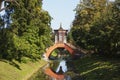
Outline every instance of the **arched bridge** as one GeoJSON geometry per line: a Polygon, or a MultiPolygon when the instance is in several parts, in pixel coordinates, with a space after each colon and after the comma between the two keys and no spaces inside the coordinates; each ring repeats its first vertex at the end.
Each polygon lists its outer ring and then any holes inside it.
{"type": "MultiPolygon", "coordinates": [[[[48,59],[50,55],[52,52],[53,51],[58,48],[63,48],[69,51],[70,54],[74,56],[74,55],[76,52],[77,50],[78,52],[78,49],[72,45],[68,43],[58,43],[54,44],[54,45],[49,47],[49,48],[46,49],[46,53],[44,54],[47,59],[48,59]]],[[[79,52],[81,52],[80,50],[79,52]]]]}
{"type": "Polygon", "coordinates": [[[75,55],[75,53],[83,53],[85,52],[81,49],[76,48],[76,47],[71,44],[67,43],[67,34],[68,30],[65,30],[63,29],[61,24],[60,23],[60,28],[56,30],[54,30],[55,42],[54,40],[55,44],[54,45],[49,47],[48,49],[47,47],[45,54],[44,53],[45,58],[47,58],[48,59],[53,50],[54,50],[58,48],[63,48],[67,50],[68,50],[71,55],[75,55]]]}

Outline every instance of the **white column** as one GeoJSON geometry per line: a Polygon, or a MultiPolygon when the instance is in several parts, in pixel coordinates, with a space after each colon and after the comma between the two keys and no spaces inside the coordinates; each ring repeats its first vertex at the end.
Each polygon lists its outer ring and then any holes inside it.
{"type": "Polygon", "coordinates": [[[67,40],[65,39],[67,39],[65,35],[64,38],[64,43],[67,43],[67,40]]]}
{"type": "Polygon", "coordinates": [[[57,43],[58,42],[57,35],[55,35],[55,43],[57,43]]]}

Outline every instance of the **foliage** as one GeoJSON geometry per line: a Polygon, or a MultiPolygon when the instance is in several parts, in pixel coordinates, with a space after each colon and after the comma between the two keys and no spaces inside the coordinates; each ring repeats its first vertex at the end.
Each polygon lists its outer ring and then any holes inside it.
{"type": "MultiPolygon", "coordinates": [[[[110,59],[112,58],[108,58],[94,54],[95,55],[86,56],[80,59],[73,62],[68,63],[70,64],[72,63],[71,67],[72,66],[75,65],[73,68],[73,70],[75,70],[77,74],[78,72],[77,76],[79,74],[80,76],[81,77],[85,80],[119,80],[120,78],[119,74],[120,75],[119,71],[120,71],[119,67],[120,69],[120,67],[119,63],[120,65],[119,59],[114,58],[110,59]]],[[[72,75],[75,73],[72,73],[71,75],[74,79],[76,76],[72,75]]]]}
{"type": "Polygon", "coordinates": [[[30,62],[24,63],[19,63],[19,62],[14,60],[13,62],[5,61],[0,61],[0,79],[3,80],[27,80],[39,70],[42,72],[43,71],[39,69],[41,68],[48,63],[46,62],[42,60],[41,60],[34,62],[28,61],[30,62]]]}
{"type": "Polygon", "coordinates": [[[71,34],[75,44],[80,46],[84,48],[89,50],[93,50],[98,53],[107,53],[105,54],[113,53],[118,54],[120,52],[118,48],[120,47],[120,15],[120,11],[119,4],[116,0],[116,2],[108,2],[105,0],[88,0],[90,1],[83,0],[83,2],[79,4],[78,5],[76,9],[75,8],[76,14],[75,18],[73,22],[73,27],[71,29],[70,34],[71,34]]]}
{"type": "Polygon", "coordinates": [[[4,58],[10,60],[15,59],[19,61],[21,61],[22,57],[26,57],[30,58],[34,60],[36,60],[40,58],[40,55],[44,53],[46,47],[48,47],[51,43],[51,37],[50,35],[51,31],[50,24],[51,18],[48,12],[43,10],[42,7],[42,0],[16,0],[16,2],[9,2],[9,9],[13,8],[14,9],[14,13],[12,14],[11,15],[12,22],[10,26],[11,27],[5,28],[1,28],[0,31],[0,44],[1,42],[0,48],[1,58],[4,58]]]}

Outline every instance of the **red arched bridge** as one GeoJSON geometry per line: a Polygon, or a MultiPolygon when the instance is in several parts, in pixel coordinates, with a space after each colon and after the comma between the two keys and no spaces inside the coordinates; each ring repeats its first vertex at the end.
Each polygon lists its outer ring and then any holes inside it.
{"type": "Polygon", "coordinates": [[[58,43],[54,44],[54,45],[49,47],[49,48],[46,49],[46,53],[44,54],[47,59],[48,59],[50,55],[52,52],[53,51],[58,48],[63,48],[69,51],[69,53],[73,56],[77,53],[86,53],[82,50],[80,50],[75,47],[72,45],[68,43],[58,43]]]}

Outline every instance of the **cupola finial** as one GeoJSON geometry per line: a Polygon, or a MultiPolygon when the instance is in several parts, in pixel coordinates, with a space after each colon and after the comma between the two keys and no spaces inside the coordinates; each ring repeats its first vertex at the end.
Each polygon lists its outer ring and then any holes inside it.
{"type": "Polygon", "coordinates": [[[60,23],[60,27],[62,27],[62,23],[60,23]]]}
{"type": "Polygon", "coordinates": [[[62,23],[60,23],[60,27],[59,30],[63,30],[62,25],[62,23]]]}

